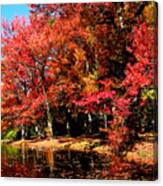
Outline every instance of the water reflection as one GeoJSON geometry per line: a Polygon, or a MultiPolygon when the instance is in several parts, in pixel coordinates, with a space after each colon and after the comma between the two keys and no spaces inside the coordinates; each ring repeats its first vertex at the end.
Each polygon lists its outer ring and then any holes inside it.
{"type": "Polygon", "coordinates": [[[115,156],[111,158],[107,157],[91,152],[67,151],[56,151],[52,149],[49,149],[45,151],[41,150],[35,150],[27,149],[25,146],[20,149],[13,148],[7,145],[2,147],[2,154],[1,158],[2,162],[1,169],[1,175],[5,177],[36,177],[51,178],[55,178],[92,179],[131,179],[146,180],[150,180],[154,179],[153,171],[153,167],[146,168],[124,162],[119,158],[115,156]]]}
{"type": "Polygon", "coordinates": [[[2,146],[2,176],[17,177],[38,177],[61,178],[101,178],[102,169],[108,167],[109,167],[109,159],[100,156],[95,153],[87,152],[82,153],[77,151],[56,151],[49,149],[45,151],[33,150],[22,147],[22,149],[17,149],[12,147],[6,146],[2,146]]]}

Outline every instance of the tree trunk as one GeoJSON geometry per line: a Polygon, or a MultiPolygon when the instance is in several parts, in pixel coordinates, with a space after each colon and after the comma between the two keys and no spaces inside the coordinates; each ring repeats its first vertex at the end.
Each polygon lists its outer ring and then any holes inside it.
{"type": "Polygon", "coordinates": [[[68,120],[66,124],[67,134],[70,135],[70,124],[68,120]]]}
{"type": "Polygon", "coordinates": [[[107,116],[108,115],[104,114],[104,125],[106,129],[108,128],[107,121],[107,116]]]}
{"type": "Polygon", "coordinates": [[[52,120],[53,122],[52,114],[51,116],[50,109],[49,100],[48,100],[47,96],[44,85],[43,87],[43,93],[45,97],[46,112],[47,114],[47,136],[51,138],[53,137],[52,120]]]}
{"type": "Polygon", "coordinates": [[[68,115],[66,124],[67,134],[70,135],[70,124],[69,120],[70,116],[69,118],[70,113],[70,109],[67,109],[67,117],[68,115]]]}
{"type": "Polygon", "coordinates": [[[88,131],[91,135],[92,131],[92,117],[90,113],[88,113],[88,120],[89,126],[87,127],[89,127],[88,131]]]}
{"type": "Polygon", "coordinates": [[[52,138],[53,136],[52,122],[52,117],[50,112],[48,108],[47,110],[47,121],[48,119],[47,123],[48,135],[48,137],[52,138]]]}
{"type": "Polygon", "coordinates": [[[21,131],[21,139],[24,140],[25,138],[25,128],[22,124],[21,131]]]}
{"type": "Polygon", "coordinates": [[[35,131],[37,134],[40,139],[41,137],[41,126],[35,126],[35,131]]]}

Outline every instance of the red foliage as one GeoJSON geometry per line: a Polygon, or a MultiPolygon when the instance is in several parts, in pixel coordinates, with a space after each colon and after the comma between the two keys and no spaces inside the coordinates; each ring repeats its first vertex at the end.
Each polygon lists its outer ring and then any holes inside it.
{"type": "MultiPolygon", "coordinates": [[[[109,135],[109,139],[116,148],[124,142],[128,140],[126,136],[128,133],[125,122],[128,116],[132,114],[131,106],[142,90],[154,84],[155,70],[156,63],[155,59],[157,54],[153,47],[156,43],[155,33],[155,29],[140,20],[130,25],[131,31],[129,33],[128,24],[124,25],[120,24],[118,20],[119,16],[116,9],[121,9],[121,4],[102,3],[96,4],[68,4],[44,5],[31,5],[30,23],[27,24],[24,18],[21,19],[17,17],[10,26],[7,22],[3,21],[2,50],[3,59],[2,62],[2,79],[3,83],[2,90],[2,118],[4,125],[11,123],[18,125],[27,125],[36,123],[42,116],[49,120],[52,116],[51,112],[60,106],[64,106],[75,111],[82,111],[86,113],[98,114],[101,113],[113,116],[113,120],[109,121],[111,131],[109,135]],[[125,56],[125,52],[131,53],[132,61],[129,56],[125,56]]],[[[131,19],[129,14],[125,19],[131,19]]],[[[143,106],[143,101],[139,104],[143,106]]]]}

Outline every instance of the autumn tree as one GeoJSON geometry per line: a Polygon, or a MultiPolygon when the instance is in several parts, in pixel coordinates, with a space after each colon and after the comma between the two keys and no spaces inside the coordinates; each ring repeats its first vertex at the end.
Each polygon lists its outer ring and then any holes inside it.
{"type": "MultiPolygon", "coordinates": [[[[42,121],[46,120],[49,136],[53,137],[54,120],[56,112],[61,112],[60,108],[64,108],[67,114],[71,115],[82,112],[88,117],[84,122],[88,125],[92,124],[92,116],[94,115],[98,118],[103,116],[104,126],[109,134],[109,140],[114,147],[118,149],[128,138],[129,129],[127,122],[133,117],[134,103],[137,102],[139,109],[144,103],[144,98],[142,98],[155,83],[152,79],[154,75],[156,63],[156,52],[150,46],[156,44],[155,35],[157,23],[146,21],[151,8],[157,5],[147,2],[134,3],[96,3],[66,4],[58,4],[30,5],[30,18],[29,23],[23,19],[21,22],[17,17],[13,22],[11,26],[5,22],[3,23],[2,50],[2,74],[3,86],[2,91],[3,95],[2,104],[3,108],[2,117],[4,128],[10,125],[21,125],[23,126],[38,123],[42,126],[42,121]]],[[[71,123],[67,121],[67,129],[71,123]]]]}

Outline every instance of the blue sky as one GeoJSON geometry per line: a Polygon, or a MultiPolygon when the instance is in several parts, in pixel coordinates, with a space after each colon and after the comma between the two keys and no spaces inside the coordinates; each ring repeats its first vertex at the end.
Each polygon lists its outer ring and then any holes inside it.
{"type": "Polygon", "coordinates": [[[27,5],[23,4],[15,4],[13,5],[1,5],[1,10],[2,18],[4,18],[8,20],[9,22],[10,24],[11,22],[15,16],[24,16],[28,18],[29,16],[29,9],[27,5]]]}

